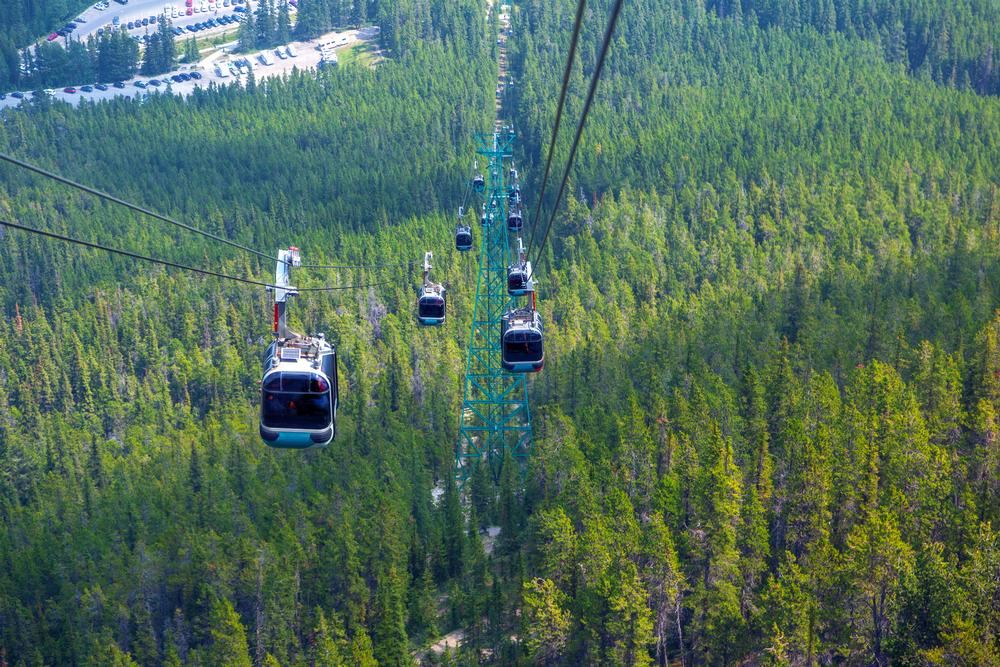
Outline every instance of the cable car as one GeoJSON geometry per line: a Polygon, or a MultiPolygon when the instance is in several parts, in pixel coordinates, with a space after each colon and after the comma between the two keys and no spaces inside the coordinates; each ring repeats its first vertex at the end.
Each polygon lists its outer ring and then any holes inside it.
{"type": "Polygon", "coordinates": [[[269,287],[275,294],[273,330],[276,338],[264,353],[259,433],[266,445],[278,448],[304,449],[327,446],[334,438],[338,397],[337,362],[336,352],[323,335],[305,336],[293,332],[287,328],[287,300],[299,293],[291,284],[291,268],[301,265],[298,247],[278,250],[275,283],[269,287]]]}
{"type": "Polygon", "coordinates": [[[264,353],[259,432],[265,444],[277,448],[304,449],[327,446],[335,438],[338,401],[337,361],[336,352],[320,333],[313,337],[298,337],[275,340],[264,353]]]}
{"type": "Polygon", "coordinates": [[[508,293],[512,296],[519,297],[530,293],[534,290],[530,278],[530,263],[520,263],[509,266],[507,273],[507,279],[508,293]]]}
{"type": "Polygon", "coordinates": [[[516,206],[520,204],[521,200],[520,190],[512,190],[509,194],[509,202],[511,206],[516,206]]]}
{"type": "Polygon", "coordinates": [[[482,174],[477,174],[473,179],[473,188],[475,192],[480,193],[484,192],[485,188],[485,180],[482,174]]]}
{"type": "Polygon", "coordinates": [[[445,289],[440,285],[433,284],[421,287],[418,299],[418,319],[420,324],[426,326],[434,326],[443,324],[446,316],[446,306],[445,289]]]}
{"type": "Polygon", "coordinates": [[[532,307],[508,311],[503,317],[501,324],[501,363],[504,370],[513,373],[532,373],[540,371],[544,365],[543,328],[540,314],[532,307]]]}
{"type": "Polygon", "coordinates": [[[469,226],[459,224],[456,231],[455,241],[456,249],[461,252],[467,252],[472,249],[473,239],[471,229],[469,226]]]}
{"type": "Polygon", "coordinates": [[[512,232],[516,233],[521,231],[523,227],[523,218],[520,210],[514,209],[509,214],[507,221],[508,229],[512,232]]]}
{"type": "Polygon", "coordinates": [[[443,324],[446,317],[446,306],[445,289],[442,285],[431,282],[429,278],[431,267],[432,252],[426,252],[424,263],[424,285],[419,289],[418,302],[418,320],[421,325],[428,326],[434,326],[443,324]]]}
{"type": "Polygon", "coordinates": [[[457,226],[455,239],[456,249],[461,252],[466,252],[471,250],[473,242],[471,227],[462,223],[465,212],[463,207],[459,207],[458,212],[459,221],[457,226]]]}

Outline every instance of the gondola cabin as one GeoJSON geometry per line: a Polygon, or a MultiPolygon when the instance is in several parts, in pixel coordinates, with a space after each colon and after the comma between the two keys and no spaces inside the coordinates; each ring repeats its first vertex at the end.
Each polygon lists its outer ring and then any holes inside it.
{"type": "Polygon", "coordinates": [[[484,192],[485,188],[485,179],[481,174],[477,174],[473,179],[473,188],[475,192],[480,193],[484,192]]]}
{"type": "Polygon", "coordinates": [[[314,337],[299,337],[277,340],[268,347],[263,358],[264,373],[261,388],[262,395],[259,432],[264,442],[273,448],[304,449],[327,446],[335,438],[338,398],[337,361],[336,352],[321,334],[314,337]]]}
{"type": "Polygon", "coordinates": [[[512,210],[509,215],[507,221],[508,228],[510,232],[519,233],[523,228],[523,218],[521,212],[518,210],[512,210]]]}
{"type": "Polygon", "coordinates": [[[526,295],[533,291],[530,279],[530,263],[513,265],[508,268],[507,279],[508,293],[512,296],[518,297],[526,295]]]}
{"type": "Polygon", "coordinates": [[[472,249],[473,239],[470,227],[462,225],[457,227],[455,239],[456,250],[463,252],[467,252],[472,249]]]}
{"type": "Polygon", "coordinates": [[[501,333],[502,354],[501,363],[504,370],[513,373],[532,373],[540,371],[544,364],[543,329],[540,315],[531,307],[507,312],[502,318],[501,333]]]}
{"type": "Polygon", "coordinates": [[[434,326],[444,324],[446,316],[446,305],[445,290],[443,286],[436,284],[428,284],[421,287],[418,298],[418,320],[421,325],[428,326],[434,326]]]}

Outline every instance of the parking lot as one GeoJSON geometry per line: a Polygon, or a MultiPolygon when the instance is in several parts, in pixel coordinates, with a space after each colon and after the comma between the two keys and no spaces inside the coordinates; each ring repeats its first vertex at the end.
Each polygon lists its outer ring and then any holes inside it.
{"type": "MultiPolygon", "coordinates": [[[[53,98],[76,106],[83,100],[95,101],[112,99],[117,97],[136,98],[159,92],[187,96],[197,87],[207,88],[211,84],[224,85],[246,81],[248,69],[245,64],[242,69],[235,66],[238,61],[246,61],[253,70],[254,76],[257,81],[271,77],[289,74],[293,69],[306,70],[316,69],[324,56],[317,47],[322,44],[337,45],[328,49],[326,53],[349,49],[360,42],[376,39],[379,34],[379,27],[367,27],[362,29],[328,33],[310,41],[294,42],[280,47],[286,57],[280,58],[273,49],[246,54],[233,54],[224,49],[216,52],[196,64],[184,66],[166,74],[155,77],[159,85],[150,86],[151,77],[138,77],[124,82],[121,89],[108,84],[107,90],[81,91],[79,85],[73,88],[77,91],[72,94],[61,89],[48,91],[53,98]],[[170,77],[183,75],[190,77],[185,81],[173,81],[170,77]],[[271,64],[266,66],[262,61],[261,55],[266,53],[271,64]],[[286,48],[292,46],[293,57],[289,57],[286,48]],[[234,66],[238,74],[234,75],[230,65],[234,66]],[[136,86],[137,81],[145,87],[136,86]],[[192,78],[196,74],[199,78],[192,78]]],[[[24,93],[20,99],[8,94],[6,99],[0,101],[0,109],[14,107],[31,98],[31,93],[24,93]]]]}
{"type": "MultiPolygon", "coordinates": [[[[184,31],[177,39],[185,39],[192,34],[186,27],[213,19],[217,21],[222,18],[235,19],[229,26],[234,28],[243,11],[254,11],[253,0],[131,0],[125,6],[114,0],[108,0],[108,9],[99,9],[100,4],[92,6],[80,15],[68,37],[55,36],[61,43],[70,38],[85,41],[91,35],[98,34],[113,27],[117,30],[124,30],[135,38],[155,32],[162,16],[167,15],[172,25],[184,31]]],[[[289,9],[294,12],[296,7],[290,4],[289,9]]]]}

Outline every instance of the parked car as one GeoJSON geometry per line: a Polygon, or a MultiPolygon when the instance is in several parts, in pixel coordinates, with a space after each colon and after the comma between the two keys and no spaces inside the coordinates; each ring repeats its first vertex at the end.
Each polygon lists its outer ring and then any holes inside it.
{"type": "Polygon", "coordinates": [[[65,87],[63,90],[64,93],[70,94],[74,94],[77,92],[76,88],[72,87],[65,87]]]}
{"type": "Polygon", "coordinates": [[[134,22],[131,21],[126,24],[126,28],[127,30],[131,30],[134,29],[134,22]]]}
{"type": "Polygon", "coordinates": [[[143,89],[147,88],[147,84],[141,81],[137,81],[133,84],[138,88],[143,89]]]}
{"type": "Polygon", "coordinates": [[[159,87],[161,85],[161,81],[157,79],[153,79],[148,82],[148,85],[155,87],[159,87]]]}
{"type": "Polygon", "coordinates": [[[3,93],[0,93],[0,100],[5,100],[7,96],[3,93]]]}
{"type": "Polygon", "coordinates": [[[197,72],[191,72],[189,76],[193,79],[198,80],[202,79],[203,78],[201,73],[197,72]]]}
{"type": "Polygon", "coordinates": [[[287,59],[287,55],[285,53],[282,49],[278,48],[274,52],[277,57],[282,60],[286,60],[287,59]]]}
{"type": "Polygon", "coordinates": [[[297,53],[293,48],[293,47],[289,45],[285,49],[288,56],[288,57],[292,58],[296,58],[297,57],[297,53]]]}
{"type": "Polygon", "coordinates": [[[94,88],[99,91],[106,91],[108,90],[108,86],[104,84],[95,84],[94,88]]]}
{"type": "Polygon", "coordinates": [[[234,12],[240,13],[244,13],[247,11],[245,7],[239,6],[238,6],[234,8],[234,12]]]}
{"type": "Polygon", "coordinates": [[[93,87],[89,85],[83,85],[85,86],[81,86],[80,91],[82,92],[89,93],[93,92],[93,87]]]}
{"type": "Polygon", "coordinates": [[[157,15],[156,17],[155,15],[150,17],[150,23],[151,25],[155,25],[157,22],[157,15]]]}
{"type": "Polygon", "coordinates": [[[124,82],[120,81],[117,81],[112,84],[116,89],[123,89],[126,87],[124,82]]]}
{"type": "Polygon", "coordinates": [[[63,29],[61,29],[56,32],[57,35],[61,37],[65,37],[68,33],[63,29]]]}
{"type": "Polygon", "coordinates": [[[58,34],[54,32],[55,33],[51,33],[47,38],[47,41],[51,42],[58,38],[58,34]]]}

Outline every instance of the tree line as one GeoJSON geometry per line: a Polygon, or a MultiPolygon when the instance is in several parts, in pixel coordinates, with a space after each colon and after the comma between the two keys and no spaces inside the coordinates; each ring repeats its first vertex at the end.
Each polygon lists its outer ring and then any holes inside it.
{"type": "MultiPolygon", "coordinates": [[[[10,664],[399,665],[501,665],[994,664],[1000,655],[997,581],[1000,450],[1000,208],[997,100],[911,76],[868,40],[721,17],[701,3],[634,3],[626,14],[545,257],[538,302],[546,323],[547,369],[530,383],[536,441],[525,470],[508,461],[497,484],[481,466],[460,494],[451,469],[476,273],[475,258],[449,251],[472,157],[471,133],[491,127],[495,71],[481,6],[453,31],[451,14],[425,29],[417,16],[401,24],[402,55],[373,71],[358,67],[195,93],[186,101],[167,96],[69,108],[44,99],[5,115],[0,146],[258,249],[300,245],[308,262],[369,266],[436,253],[438,277],[449,286],[449,323],[431,332],[414,323],[415,269],[382,267],[297,274],[300,285],[386,283],[374,289],[301,298],[292,306],[293,328],[326,332],[341,356],[341,404],[336,442],[323,452],[268,451],[256,436],[258,366],[270,319],[268,294],[4,232],[0,260],[0,603],[0,643],[10,664]],[[456,628],[465,634],[462,648],[439,657],[427,646],[456,628]]],[[[4,167],[0,206],[15,220],[241,275],[268,276],[270,264],[145,224],[122,212],[4,167]]],[[[519,2],[512,49],[519,164],[529,202],[547,146],[574,2],[519,2]]],[[[571,81],[569,117],[579,110],[595,52],[585,45],[571,81]]],[[[580,44],[596,44],[607,3],[598,3],[580,44]]]]}

